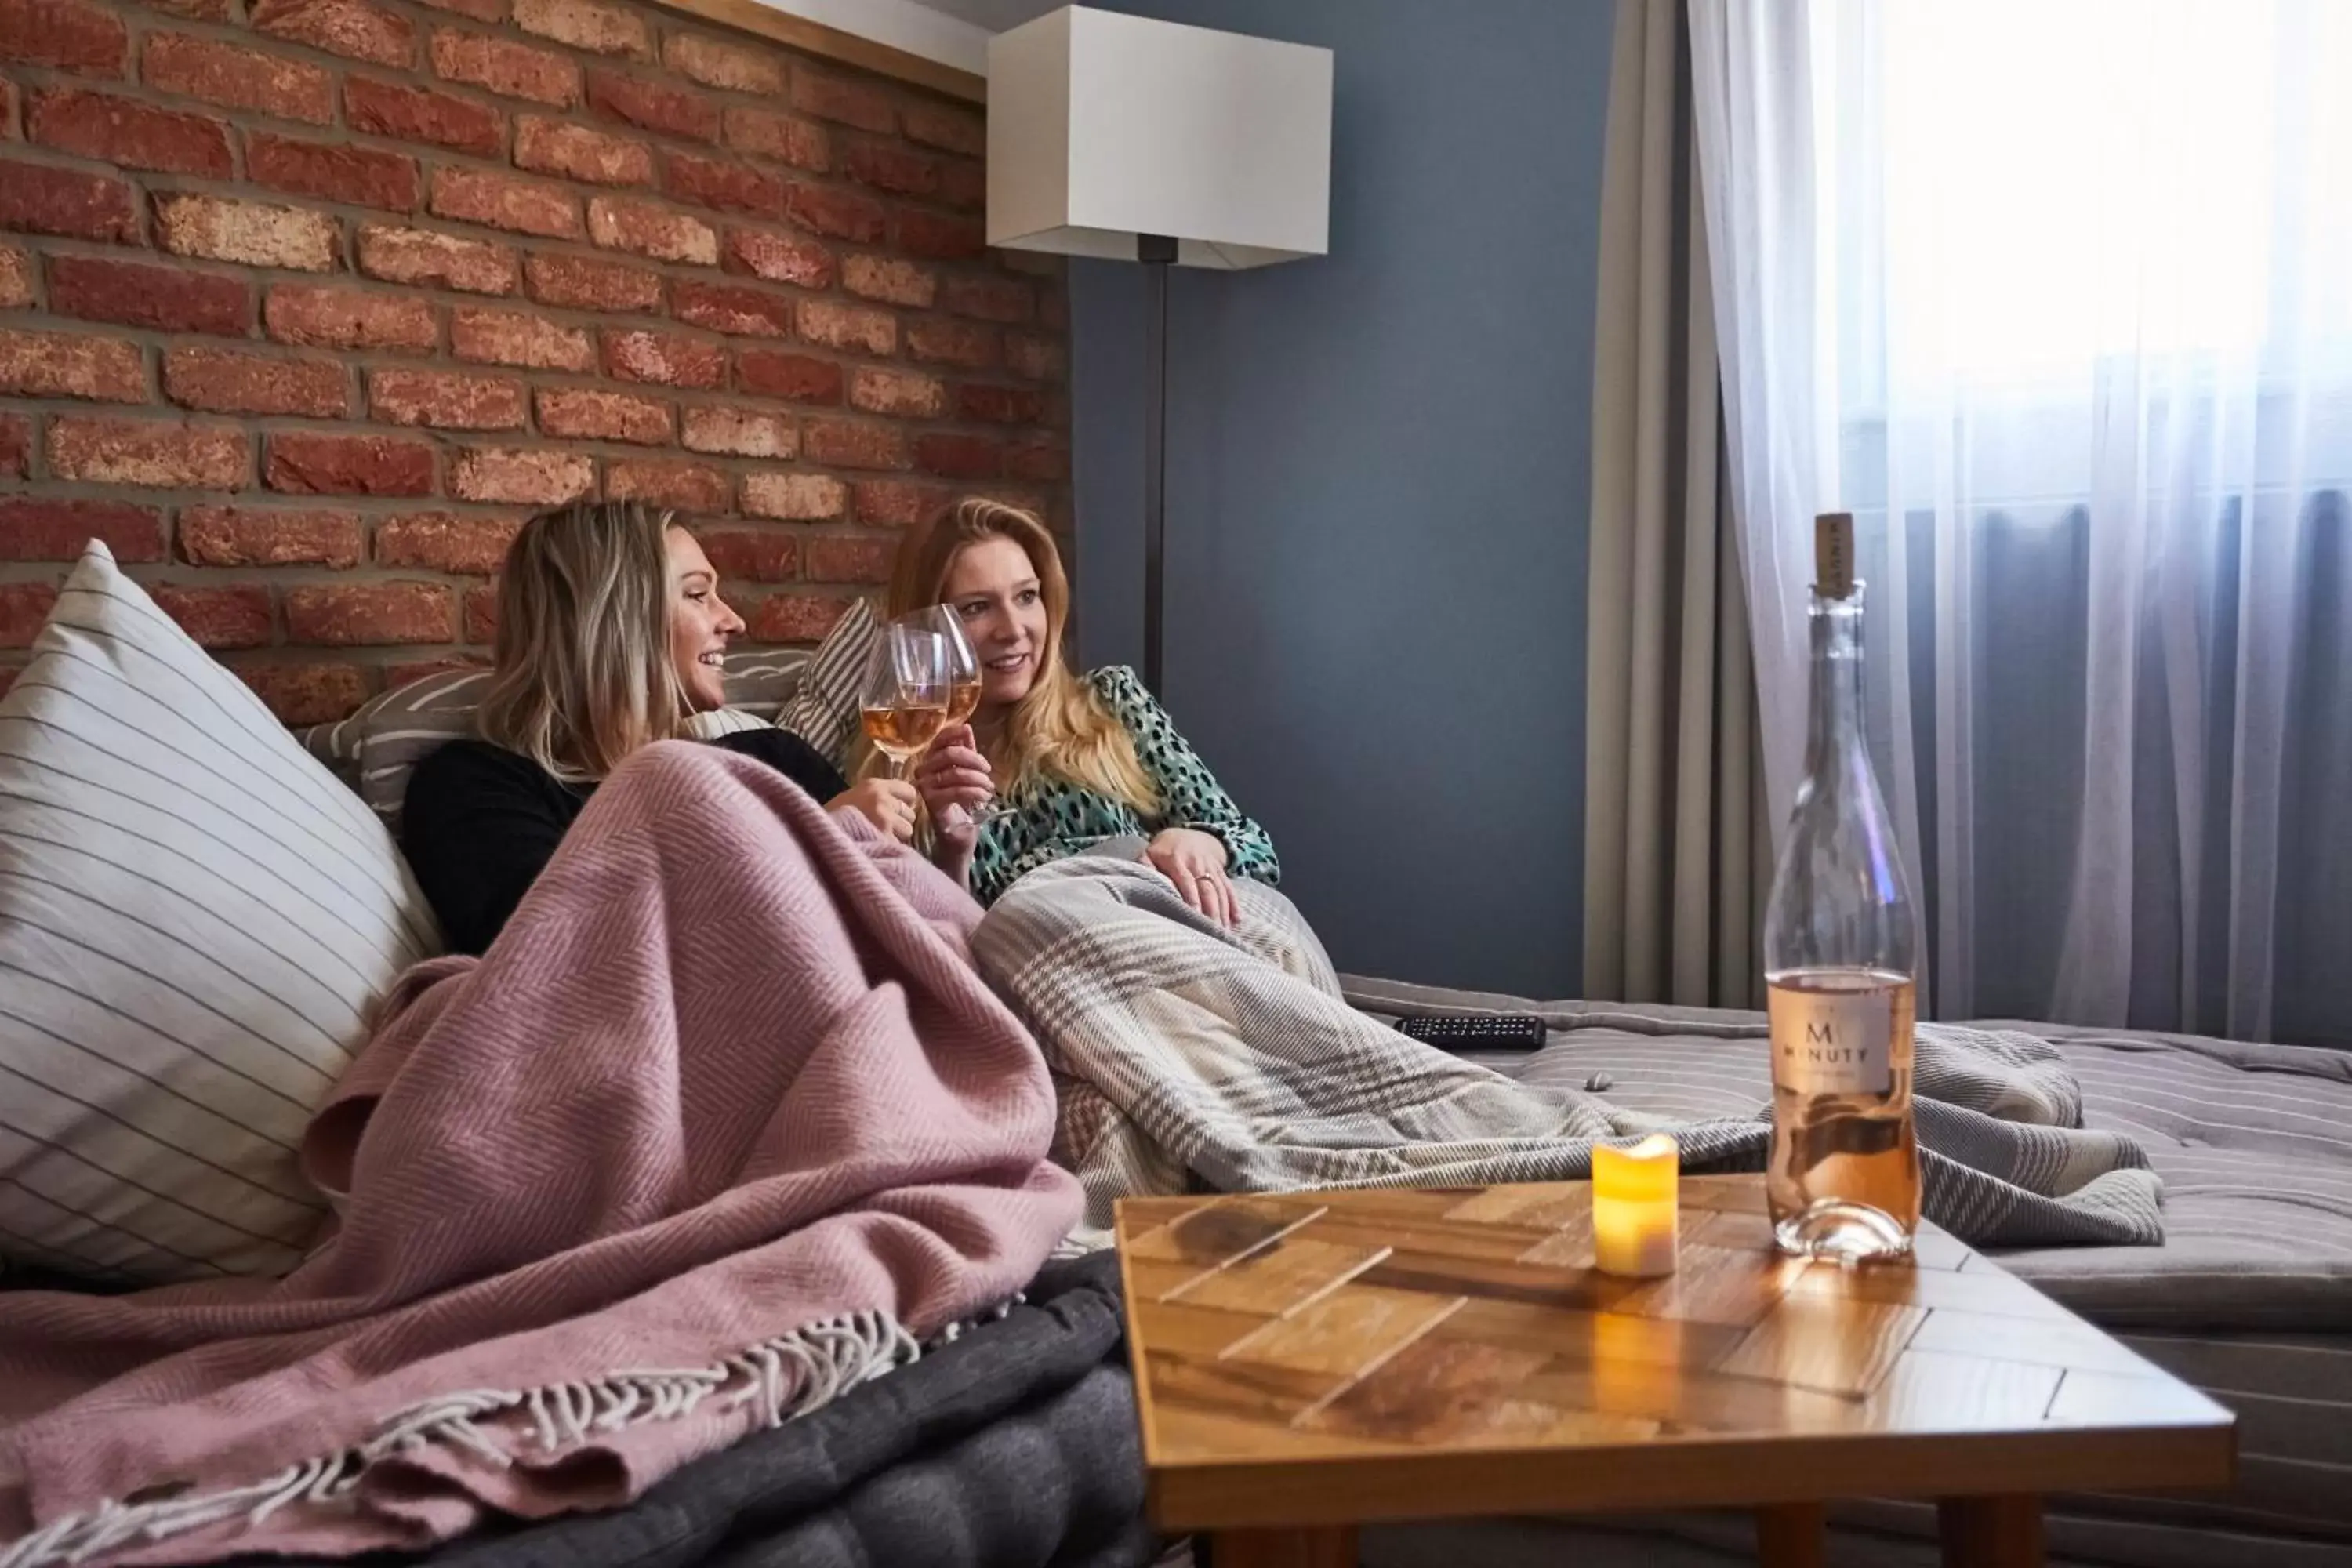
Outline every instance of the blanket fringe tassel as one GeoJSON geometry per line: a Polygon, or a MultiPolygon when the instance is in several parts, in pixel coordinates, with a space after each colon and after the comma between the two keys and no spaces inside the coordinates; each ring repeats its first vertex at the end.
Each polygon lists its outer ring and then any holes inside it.
{"type": "MultiPolygon", "coordinates": [[[[524,1391],[472,1390],[440,1396],[394,1414],[359,1446],[297,1465],[253,1486],[132,1504],[108,1500],[93,1510],[65,1516],[0,1551],[0,1568],[47,1568],[82,1563],[125,1546],[150,1543],[238,1519],[252,1529],[289,1506],[334,1504],[350,1497],[370,1466],[385,1458],[437,1446],[459,1448],[495,1468],[509,1468],[516,1459],[484,1426],[492,1420],[522,1426],[521,1440],[546,1453],[646,1422],[680,1418],[710,1403],[722,1411],[751,1407],[756,1427],[775,1428],[959,1338],[971,1324],[951,1323],[925,1346],[887,1312],[869,1311],[814,1323],[699,1368],[625,1370],[592,1382],[550,1384],[524,1391]]],[[[1024,1299],[1017,1295],[973,1321],[1000,1319],[1024,1299]]]]}

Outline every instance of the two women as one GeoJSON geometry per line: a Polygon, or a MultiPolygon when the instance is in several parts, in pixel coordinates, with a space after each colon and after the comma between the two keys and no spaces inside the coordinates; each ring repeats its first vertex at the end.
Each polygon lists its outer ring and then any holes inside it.
{"type": "MultiPolygon", "coordinates": [[[[1279,868],[1265,831],[1241,814],[1130,671],[1117,667],[1078,679],[1062,658],[1069,587],[1050,533],[1028,512],[969,500],[946,510],[904,542],[889,595],[890,615],[944,602],[959,616],[983,664],[982,700],[969,727],[941,737],[905,783],[863,767],[855,784],[797,735],[767,727],[711,742],[756,758],[791,779],[837,816],[855,815],[902,842],[913,837],[922,811],[937,824],[934,856],[987,904],[1034,866],[1129,835],[1193,907],[1215,920],[1234,919],[1231,877],[1276,881],[1279,868]],[[997,794],[1011,809],[971,830],[966,812],[997,794]]],[[[404,848],[454,951],[479,953],[490,945],[600,782],[643,746],[682,734],[689,716],[724,704],[722,654],[744,624],[724,602],[715,573],[688,531],[634,503],[582,503],[532,518],[512,545],[500,577],[495,679],[479,716],[480,740],[449,742],[418,766],[403,809],[404,848]]]]}

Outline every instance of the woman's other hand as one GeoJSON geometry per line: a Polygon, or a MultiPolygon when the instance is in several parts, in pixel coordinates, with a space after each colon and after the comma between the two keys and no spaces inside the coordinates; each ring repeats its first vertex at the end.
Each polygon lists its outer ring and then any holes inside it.
{"type": "Polygon", "coordinates": [[[988,759],[978,750],[971,728],[967,723],[941,731],[914,769],[913,781],[936,824],[944,831],[970,826],[975,810],[992,797],[995,786],[988,759]],[[961,807],[961,813],[951,813],[950,807],[961,807]]]}
{"type": "Polygon", "coordinates": [[[1212,834],[1187,828],[1170,828],[1152,837],[1145,851],[1148,861],[1169,878],[1188,905],[1228,928],[1238,923],[1238,901],[1226,876],[1227,852],[1223,842],[1212,834]]]}
{"type": "Polygon", "coordinates": [[[856,815],[863,817],[887,837],[903,844],[912,839],[921,797],[913,783],[873,776],[860,781],[825,805],[825,809],[835,816],[856,815]]]}

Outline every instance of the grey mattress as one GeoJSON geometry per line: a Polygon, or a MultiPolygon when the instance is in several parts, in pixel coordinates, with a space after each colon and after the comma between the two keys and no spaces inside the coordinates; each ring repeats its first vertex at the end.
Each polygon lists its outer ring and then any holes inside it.
{"type": "MultiPolygon", "coordinates": [[[[2003,1254],[2003,1264],[2240,1415],[2240,1481],[2226,1498],[2070,1498],[2053,1507],[2053,1557],[2088,1564],[2352,1564],[2352,1052],[1995,1020],[2057,1041],[2084,1086],[2086,1122],[2136,1136],[2166,1184],[2165,1246],[2041,1250],[2003,1254]]],[[[1480,1053],[1478,1058],[1521,1080],[1582,1086],[1606,1073],[1612,1100],[1648,1112],[1692,1117],[1751,1115],[1769,1095],[1768,1060],[1759,1044],[1674,1032],[1674,1022],[1761,1021],[1760,1015],[1573,1001],[1544,1002],[1349,977],[1349,999],[1369,1012],[1536,1011],[1551,1026],[1549,1043],[1538,1053],[1480,1053]]],[[[1367,1543],[1365,1563],[1390,1568],[1422,1563],[1612,1562],[1612,1542],[1645,1564],[1731,1562],[1747,1549],[1744,1521],[1685,1518],[1577,1527],[1543,1521],[1479,1527],[1475,1556],[1464,1557],[1464,1526],[1381,1531],[1367,1543]],[[1572,1531],[1579,1556],[1561,1555],[1572,1531]]],[[[1864,1503],[1846,1511],[1838,1562],[1901,1563],[1933,1533],[1925,1509],[1864,1503]]]]}

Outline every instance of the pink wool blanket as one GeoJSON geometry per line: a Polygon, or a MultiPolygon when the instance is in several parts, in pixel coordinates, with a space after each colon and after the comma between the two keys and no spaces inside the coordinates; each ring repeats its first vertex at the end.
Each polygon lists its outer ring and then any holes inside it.
{"type": "Polygon", "coordinates": [[[1076,1183],[1045,1161],[1055,1104],[1036,1045],[967,962],[976,905],[919,857],[835,823],[794,785],[753,761],[673,742],[635,757],[601,789],[487,956],[435,960],[404,977],[372,1041],[310,1127],[302,1154],[310,1179],[341,1201],[339,1228],[287,1279],[184,1285],[114,1300],[27,1292],[0,1300],[0,1563],[186,1562],[253,1550],[341,1553],[451,1537],[496,1509],[530,1516],[624,1504],[677,1465],[812,1406],[917,1354],[920,1342],[1015,1294],[1079,1215],[1076,1183]]]}

